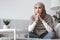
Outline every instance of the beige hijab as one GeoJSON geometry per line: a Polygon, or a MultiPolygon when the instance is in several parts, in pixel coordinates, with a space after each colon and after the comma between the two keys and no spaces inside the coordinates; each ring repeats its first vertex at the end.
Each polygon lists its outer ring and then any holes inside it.
{"type": "Polygon", "coordinates": [[[33,6],[40,5],[38,6],[42,7],[43,11],[41,16],[44,20],[44,18],[46,14],[45,6],[42,2],[38,2],[33,6]]]}

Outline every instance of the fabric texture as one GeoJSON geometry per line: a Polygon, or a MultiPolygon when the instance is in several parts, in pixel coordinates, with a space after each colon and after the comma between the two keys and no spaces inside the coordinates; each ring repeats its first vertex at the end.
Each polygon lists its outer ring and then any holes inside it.
{"type": "MultiPolygon", "coordinates": [[[[33,31],[35,33],[38,35],[40,35],[47,31],[44,26],[42,22],[40,21],[38,21],[33,31]]],[[[46,14],[44,18],[44,19],[49,26],[53,29],[54,29],[54,26],[53,21],[50,15],[46,14]]],[[[32,15],[30,22],[30,26],[35,20],[35,15],[32,15]]]]}

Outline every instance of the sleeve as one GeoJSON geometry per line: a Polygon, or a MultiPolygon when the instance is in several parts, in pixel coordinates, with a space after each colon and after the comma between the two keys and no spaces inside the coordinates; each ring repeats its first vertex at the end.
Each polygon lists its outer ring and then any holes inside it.
{"type": "Polygon", "coordinates": [[[54,31],[54,26],[52,17],[50,15],[48,16],[46,21],[43,21],[43,25],[45,26],[47,31],[49,32],[54,31]]]}
{"type": "Polygon", "coordinates": [[[35,18],[33,14],[30,18],[29,23],[30,26],[35,20],[35,18]]]}
{"type": "Polygon", "coordinates": [[[54,29],[54,25],[52,17],[50,16],[47,21],[48,25],[53,29],[54,29]]]}
{"type": "Polygon", "coordinates": [[[36,25],[36,22],[34,20],[33,15],[30,19],[30,22],[28,28],[28,32],[32,32],[36,25]]]}
{"type": "Polygon", "coordinates": [[[54,30],[43,20],[42,22],[44,26],[48,32],[52,32],[54,30]]]}
{"type": "Polygon", "coordinates": [[[28,31],[31,32],[32,32],[35,27],[36,23],[37,22],[33,22],[32,24],[28,26],[28,31]]]}

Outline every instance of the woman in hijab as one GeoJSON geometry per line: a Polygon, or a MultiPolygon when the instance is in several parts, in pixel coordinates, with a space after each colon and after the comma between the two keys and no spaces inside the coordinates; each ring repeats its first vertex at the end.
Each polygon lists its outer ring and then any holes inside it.
{"type": "Polygon", "coordinates": [[[43,3],[39,2],[37,2],[34,6],[34,12],[36,13],[31,16],[30,25],[28,26],[29,36],[31,38],[40,38],[47,39],[45,38],[50,39],[54,38],[54,34],[55,34],[54,30],[54,26],[52,18],[49,14],[46,13],[45,7],[43,3]]]}

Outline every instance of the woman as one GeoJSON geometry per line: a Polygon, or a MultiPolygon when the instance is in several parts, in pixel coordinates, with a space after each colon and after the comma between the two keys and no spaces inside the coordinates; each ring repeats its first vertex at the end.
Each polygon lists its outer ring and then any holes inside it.
{"type": "Polygon", "coordinates": [[[34,6],[34,10],[35,14],[33,15],[32,16],[30,21],[30,25],[28,26],[29,36],[31,38],[41,38],[46,39],[46,38],[50,39],[54,38],[54,33],[55,35],[54,31],[54,27],[52,17],[46,13],[45,7],[43,3],[39,2],[37,2],[34,6]]]}

